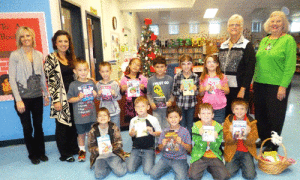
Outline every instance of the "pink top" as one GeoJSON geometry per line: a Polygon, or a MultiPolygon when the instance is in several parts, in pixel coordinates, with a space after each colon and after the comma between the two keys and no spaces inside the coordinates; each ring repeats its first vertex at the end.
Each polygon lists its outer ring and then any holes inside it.
{"type": "MultiPolygon", "coordinates": [[[[120,84],[121,84],[120,87],[124,86],[122,85],[127,85],[127,81],[134,80],[139,80],[139,82],[145,86],[145,90],[147,88],[147,84],[148,80],[146,77],[141,74],[140,74],[138,78],[134,79],[130,79],[129,77],[125,75],[126,76],[122,77],[120,84]]],[[[127,94],[127,89],[125,92],[127,102],[128,101],[132,101],[132,97],[128,97],[127,94]]],[[[145,96],[145,95],[141,90],[140,92],[140,96],[145,96]]]]}
{"type": "MultiPolygon", "coordinates": [[[[202,98],[203,103],[208,103],[212,105],[214,110],[222,109],[222,108],[226,107],[227,101],[225,94],[222,90],[214,88],[214,90],[210,92],[206,91],[205,91],[203,99],[202,98]]],[[[223,78],[221,81],[218,76],[213,77],[209,77],[207,74],[206,76],[204,80],[205,81],[200,81],[200,86],[206,86],[209,84],[215,87],[215,85],[220,83],[223,87],[224,85],[224,84],[228,83],[228,81],[227,77],[223,74],[223,78]]]]}

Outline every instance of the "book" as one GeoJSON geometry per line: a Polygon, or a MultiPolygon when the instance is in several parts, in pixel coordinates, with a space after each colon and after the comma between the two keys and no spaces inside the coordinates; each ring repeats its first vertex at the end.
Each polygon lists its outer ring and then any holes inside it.
{"type": "Polygon", "coordinates": [[[146,123],[146,119],[136,119],[133,123],[133,127],[134,127],[136,132],[136,136],[137,138],[147,136],[148,134],[146,123]]]}
{"type": "Polygon", "coordinates": [[[102,95],[102,100],[112,100],[111,87],[111,85],[103,85],[102,87],[101,85],[102,95]]]}
{"type": "Polygon", "coordinates": [[[194,84],[194,80],[192,79],[184,79],[181,81],[181,85],[182,83],[184,87],[183,93],[183,97],[184,96],[194,95],[194,91],[193,88],[194,84]]]}
{"type": "Polygon", "coordinates": [[[178,143],[176,139],[177,139],[178,135],[177,133],[171,130],[165,133],[165,139],[167,139],[167,144],[165,146],[165,151],[179,151],[180,144],[178,143]]]}
{"type": "Polygon", "coordinates": [[[202,140],[208,142],[215,142],[215,131],[214,126],[203,126],[203,129],[202,140]]]}
{"type": "Polygon", "coordinates": [[[216,85],[220,83],[220,79],[218,78],[208,78],[208,82],[207,82],[209,86],[210,84],[213,88],[212,89],[214,90],[207,92],[210,94],[215,94],[214,88],[215,89],[216,89],[216,85]]]}
{"type": "Polygon", "coordinates": [[[140,86],[139,88],[140,82],[137,80],[131,80],[127,81],[127,96],[130,97],[139,97],[140,95],[140,86]]]}
{"type": "Polygon", "coordinates": [[[104,154],[113,152],[112,151],[112,147],[110,137],[107,133],[106,135],[98,137],[97,138],[98,147],[99,151],[99,154],[104,154]]]}
{"type": "Polygon", "coordinates": [[[167,108],[166,102],[166,98],[164,97],[154,97],[153,99],[155,104],[157,108],[167,108]]]}
{"type": "Polygon", "coordinates": [[[78,88],[79,91],[84,94],[84,99],[83,97],[81,101],[93,101],[94,99],[93,92],[94,88],[93,90],[93,85],[89,84],[85,84],[83,85],[82,85],[79,87],[78,88]]]}
{"type": "Polygon", "coordinates": [[[233,127],[232,131],[233,139],[246,139],[246,132],[247,122],[243,120],[242,121],[240,120],[234,120],[232,124],[232,129],[233,127]]]}

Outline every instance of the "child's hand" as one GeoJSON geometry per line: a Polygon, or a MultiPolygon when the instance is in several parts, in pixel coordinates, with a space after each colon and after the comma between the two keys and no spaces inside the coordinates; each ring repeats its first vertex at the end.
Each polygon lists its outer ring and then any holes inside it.
{"type": "Polygon", "coordinates": [[[199,133],[202,137],[203,133],[203,128],[202,126],[199,130],[199,133]]]}
{"type": "Polygon", "coordinates": [[[121,87],[121,91],[124,92],[127,90],[127,85],[122,85],[121,87]]]}
{"type": "Polygon", "coordinates": [[[217,85],[216,83],[216,89],[222,90],[222,86],[219,82],[217,85]]]}
{"type": "Polygon", "coordinates": [[[97,97],[97,93],[94,89],[93,91],[93,94],[94,98],[97,97]]]}
{"type": "Polygon", "coordinates": [[[185,85],[181,84],[180,89],[180,91],[183,91],[184,90],[184,86],[185,85]]]}
{"type": "Polygon", "coordinates": [[[172,106],[172,102],[168,101],[166,104],[167,108],[168,107],[172,106]]]}
{"type": "Polygon", "coordinates": [[[112,96],[114,96],[115,98],[116,94],[114,89],[113,91],[111,88],[111,92],[112,96]]]}
{"type": "Polygon", "coordinates": [[[148,126],[147,125],[147,129],[148,133],[154,136],[153,132],[154,134],[153,129],[153,128],[148,126]]]}
{"type": "Polygon", "coordinates": [[[102,90],[99,90],[98,92],[98,96],[99,98],[102,94],[102,90]]]}
{"type": "Polygon", "coordinates": [[[208,84],[209,85],[205,86],[205,91],[211,91],[212,90],[212,86],[208,84]]]}
{"type": "Polygon", "coordinates": [[[193,87],[194,92],[195,91],[197,90],[197,86],[195,84],[193,87]]]}
{"type": "Polygon", "coordinates": [[[80,92],[78,95],[79,100],[82,100],[80,99],[84,98],[85,95],[84,94],[80,92]]]}
{"type": "Polygon", "coordinates": [[[162,141],[162,145],[163,147],[166,146],[167,142],[167,139],[163,139],[162,141]]]}
{"type": "Polygon", "coordinates": [[[182,143],[181,137],[178,136],[176,139],[177,143],[180,144],[182,143]]]}
{"type": "Polygon", "coordinates": [[[154,102],[153,104],[152,102],[151,106],[152,110],[156,110],[157,108],[154,102]]]}
{"type": "Polygon", "coordinates": [[[251,129],[251,127],[247,125],[246,128],[246,135],[248,135],[250,133],[251,129]]]}
{"type": "Polygon", "coordinates": [[[129,134],[132,138],[133,137],[137,134],[136,133],[134,126],[130,131],[129,134]]]}
{"type": "Polygon", "coordinates": [[[217,139],[218,138],[218,134],[215,130],[215,139],[217,139]]]}
{"type": "Polygon", "coordinates": [[[233,125],[230,125],[229,130],[232,134],[233,129],[233,125]]]}
{"type": "Polygon", "coordinates": [[[140,89],[143,90],[144,90],[145,87],[144,84],[140,84],[140,89]]]}

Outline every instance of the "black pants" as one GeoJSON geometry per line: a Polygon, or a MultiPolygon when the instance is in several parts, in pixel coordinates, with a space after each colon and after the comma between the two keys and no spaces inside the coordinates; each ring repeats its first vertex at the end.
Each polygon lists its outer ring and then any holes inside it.
{"type": "Polygon", "coordinates": [[[56,131],[55,133],[56,137],[56,141],[58,149],[62,157],[69,157],[79,152],[79,149],[77,141],[77,134],[75,125],[74,121],[73,112],[72,106],[70,104],[70,109],[72,126],[65,125],[61,123],[56,119],[56,131]]]}
{"type": "MultiPolygon", "coordinates": [[[[232,114],[231,105],[232,101],[237,98],[237,96],[240,90],[240,87],[230,87],[230,92],[227,96],[226,94],[227,102],[227,104],[225,113],[225,117],[226,117],[230,114],[232,114]]],[[[244,99],[248,101],[249,101],[249,89],[248,87],[245,91],[244,99]]]]}
{"type": "MultiPolygon", "coordinates": [[[[254,95],[255,113],[255,117],[257,120],[257,124],[258,132],[259,136],[262,141],[266,139],[271,137],[271,131],[275,131],[276,132],[280,135],[281,134],[285,118],[289,93],[291,88],[291,86],[289,86],[286,90],[286,97],[281,101],[277,100],[277,95],[279,86],[275,85],[264,84],[258,83],[254,83],[254,95]]],[[[269,141],[265,144],[270,145],[270,141],[269,141]]]]}
{"type": "Polygon", "coordinates": [[[16,102],[15,103],[15,108],[19,117],[20,117],[21,122],[23,129],[24,138],[26,147],[28,151],[30,159],[40,157],[38,156],[45,155],[45,150],[44,135],[42,126],[43,116],[43,97],[38,97],[36,98],[22,98],[22,100],[25,106],[25,110],[22,114],[17,111],[16,102]],[[31,116],[32,118],[32,123],[31,120],[31,116]]]}

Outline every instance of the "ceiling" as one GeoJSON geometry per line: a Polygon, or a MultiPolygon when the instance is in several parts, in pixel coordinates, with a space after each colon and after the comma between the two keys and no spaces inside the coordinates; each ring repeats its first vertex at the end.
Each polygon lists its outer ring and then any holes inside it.
{"type": "Polygon", "coordinates": [[[121,9],[123,11],[133,12],[137,12],[139,18],[142,24],[145,17],[146,18],[151,18],[154,24],[180,24],[193,22],[196,23],[200,23],[207,22],[213,20],[217,20],[223,22],[227,21],[230,16],[237,13],[243,16],[245,20],[254,20],[263,21],[268,18],[268,17],[272,11],[279,10],[284,6],[288,8],[290,12],[289,19],[300,18],[300,0],[231,0],[119,0],[121,9]],[[214,19],[203,19],[204,13],[207,8],[217,8],[219,9],[214,19]]]}

